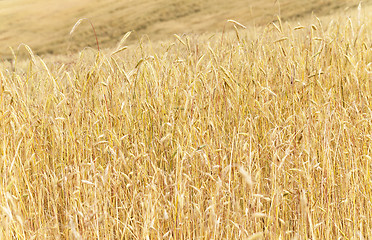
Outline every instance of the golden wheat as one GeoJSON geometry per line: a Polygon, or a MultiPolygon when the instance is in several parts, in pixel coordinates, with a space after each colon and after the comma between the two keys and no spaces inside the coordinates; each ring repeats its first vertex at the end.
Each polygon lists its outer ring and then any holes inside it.
{"type": "MultiPolygon", "coordinates": [[[[153,43],[142,41],[134,46],[122,46],[130,33],[125,35],[114,51],[108,53],[87,49],[78,55],[61,60],[36,58],[29,47],[25,46],[31,57],[31,61],[17,61],[13,70],[7,68],[0,71],[0,197],[0,239],[314,239],[372,239],[371,173],[372,161],[371,37],[372,27],[369,15],[364,16],[359,8],[358,15],[331,21],[315,19],[300,25],[280,21],[259,29],[246,29],[209,37],[183,36],[175,35],[176,41],[153,43]]],[[[234,25],[245,26],[229,19],[234,25]]]]}

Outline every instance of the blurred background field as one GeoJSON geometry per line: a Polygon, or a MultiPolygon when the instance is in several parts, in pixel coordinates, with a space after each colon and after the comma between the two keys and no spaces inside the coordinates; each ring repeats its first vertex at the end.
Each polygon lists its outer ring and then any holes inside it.
{"type": "MultiPolygon", "coordinates": [[[[360,1],[354,0],[315,0],[311,1],[293,0],[283,0],[279,1],[269,0],[262,1],[248,0],[236,0],[232,1],[218,0],[159,0],[155,1],[141,0],[123,0],[119,1],[113,0],[82,0],[78,1],[72,0],[2,0],[0,4],[0,57],[7,58],[11,56],[10,46],[16,49],[21,42],[29,45],[36,54],[65,54],[76,51],[88,46],[95,46],[95,39],[89,23],[83,23],[71,38],[69,33],[73,25],[81,18],[89,18],[95,26],[99,41],[102,47],[112,47],[127,31],[135,31],[130,40],[133,44],[146,34],[152,41],[159,40],[164,40],[175,34],[192,33],[221,32],[224,27],[226,20],[231,19],[241,22],[248,26],[262,26],[278,19],[275,17],[279,14],[282,20],[293,20],[311,15],[313,13],[317,16],[330,15],[334,13],[341,13],[350,8],[355,8],[360,1]]],[[[372,1],[363,1],[367,3],[372,1]]]]}

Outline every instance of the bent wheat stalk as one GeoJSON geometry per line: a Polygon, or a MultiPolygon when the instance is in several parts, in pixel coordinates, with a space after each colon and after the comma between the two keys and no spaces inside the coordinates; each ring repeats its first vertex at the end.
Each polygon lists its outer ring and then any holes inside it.
{"type": "Polygon", "coordinates": [[[93,24],[89,18],[82,18],[78,20],[73,27],[70,32],[70,38],[77,28],[81,23],[81,22],[85,20],[89,21],[90,24],[94,33],[94,35],[96,40],[97,50],[100,51],[100,49],[98,40],[96,32],[93,24]]]}

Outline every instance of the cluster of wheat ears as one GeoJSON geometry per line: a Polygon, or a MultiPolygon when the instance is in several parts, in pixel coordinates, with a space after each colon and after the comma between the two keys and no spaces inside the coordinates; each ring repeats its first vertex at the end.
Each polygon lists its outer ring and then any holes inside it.
{"type": "Polygon", "coordinates": [[[242,29],[243,25],[231,20],[227,23],[234,31],[210,36],[179,36],[166,42],[152,43],[145,39],[129,47],[123,46],[127,34],[114,52],[85,49],[78,56],[45,59],[35,56],[27,45],[30,56],[27,60],[16,59],[12,70],[3,65],[0,74],[0,239],[372,239],[372,175],[372,61],[371,40],[372,24],[370,15],[357,14],[332,20],[312,18],[304,24],[283,23],[279,20],[265,27],[242,29]]]}

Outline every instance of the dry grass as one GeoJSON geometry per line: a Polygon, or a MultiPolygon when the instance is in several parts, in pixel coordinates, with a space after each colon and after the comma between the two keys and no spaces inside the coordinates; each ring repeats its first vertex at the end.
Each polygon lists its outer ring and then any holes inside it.
{"type": "Polygon", "coordinates": [[[77,57],[71,56],[61,61],[57,59],[43,61],[26,48],[31,56],[28,62],[15,61],[14,70],[7,68],[0,71],[0,219],[0,238],[7,239],[275,239],[372,239],[371,173],[372,159],[372,113],[371,84],[372,60],[371,41],[372,23],[370,14],[357,13],[349,18],[344,16],[332,21],[315,19],[301,24],[275,22],[262,29],[243,29],[236,25],[236,32],[205,37],[201,36],[178,36],[172,41],[153,44],[144,41],[114,55],[87,49],[77,57]]]}

